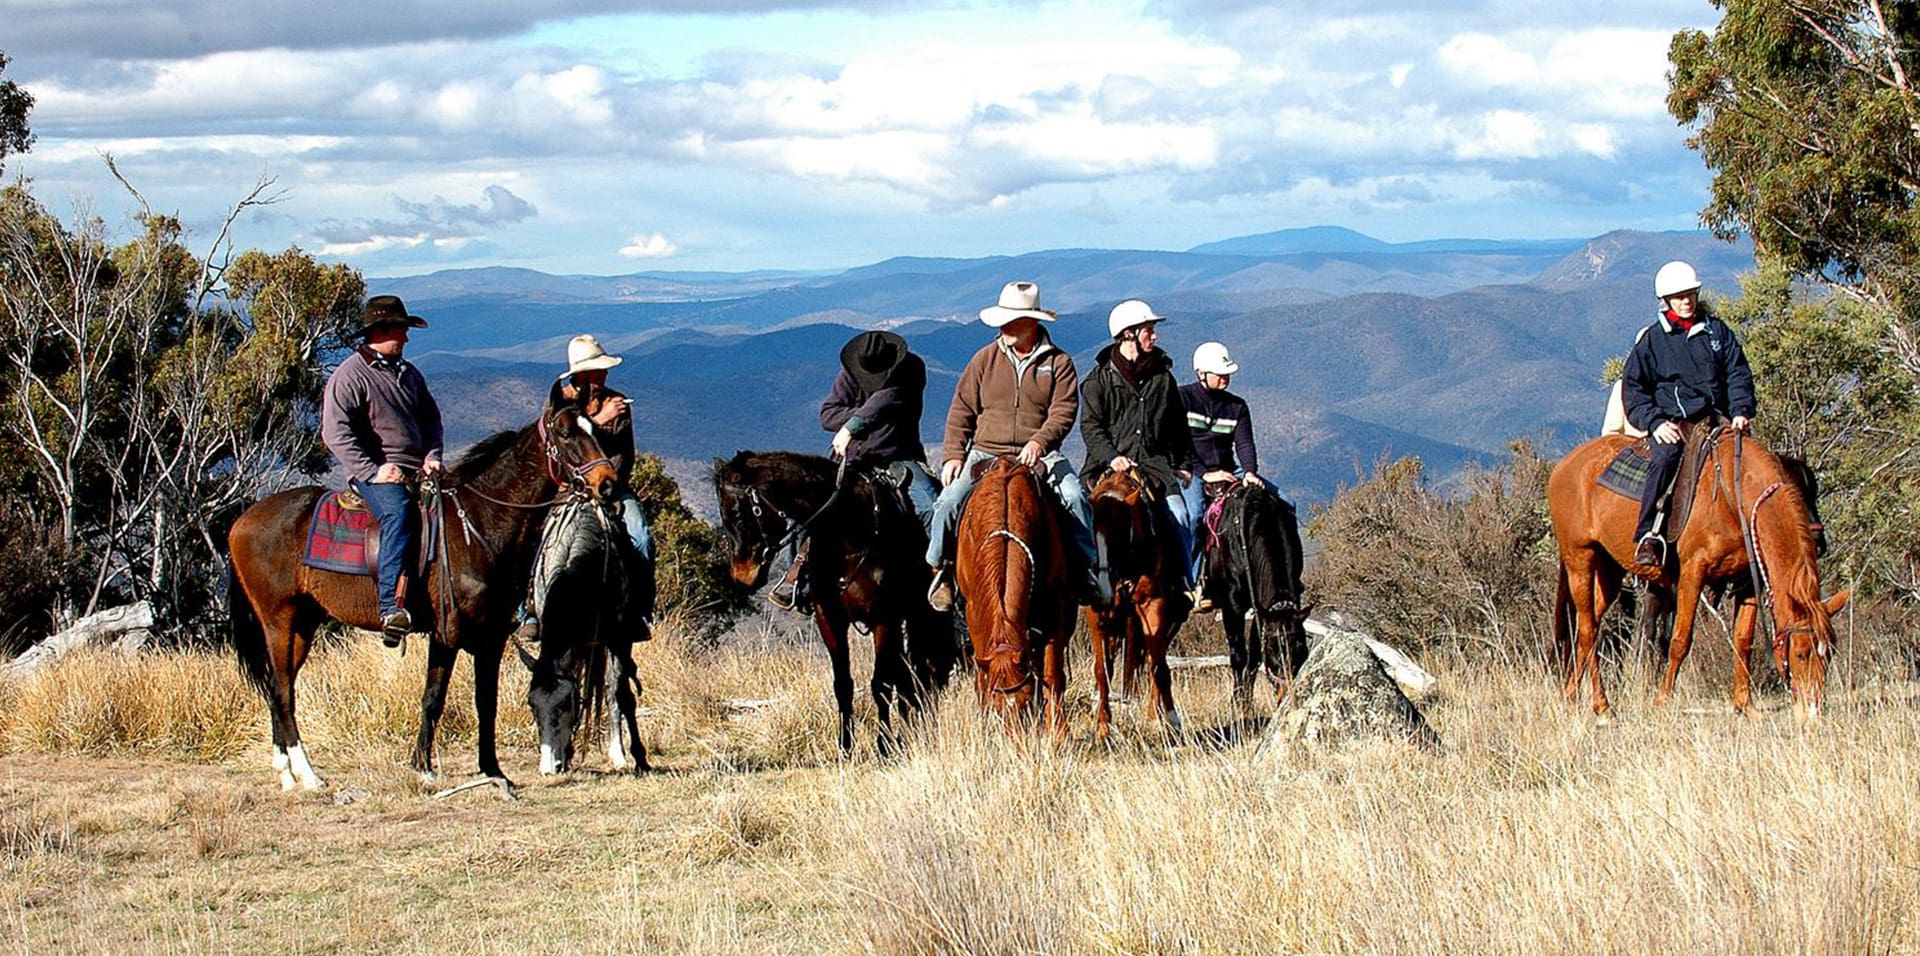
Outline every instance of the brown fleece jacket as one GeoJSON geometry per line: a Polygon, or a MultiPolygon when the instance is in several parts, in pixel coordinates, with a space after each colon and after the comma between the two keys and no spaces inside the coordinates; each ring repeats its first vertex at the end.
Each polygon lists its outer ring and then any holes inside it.
{"type": "Polygon", "coordinates": [[[973,356],[959,378],[946,423],[943,460],[964,459],[968,446],[992,455],[1015,455],[1028,440],[1038,441],[1046,452],[1057,451],[1070,431],[1078,414],[1077,373],[1069,355],[1053,346],[1043,335],[1016,383],[1016,363],[995,338],[973,356]]]}

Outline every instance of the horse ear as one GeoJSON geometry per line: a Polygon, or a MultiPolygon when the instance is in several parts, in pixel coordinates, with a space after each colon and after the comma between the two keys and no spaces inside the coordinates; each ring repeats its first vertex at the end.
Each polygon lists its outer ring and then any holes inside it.
{"type": "Polygon", "coordinates": [[[1829,616],[1836,614],[1847,604],[1850,598],[1850,590],[1843,590],[1826,599],[1823,604],[1829,616]]]}

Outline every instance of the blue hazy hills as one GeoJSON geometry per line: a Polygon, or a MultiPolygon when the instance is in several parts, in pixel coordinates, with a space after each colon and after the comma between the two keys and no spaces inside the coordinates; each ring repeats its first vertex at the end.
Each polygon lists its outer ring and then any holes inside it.
{"type": "Polygon", "coordinates": [[[1534,438],[1555,453],[1596,431],[1604,408],[1600,370],[1655,313],[1650,278],[1661,263],[1680,257],[1696,264],[1711,293],[1737,293],[1736,275],[1753,268],[1751,246],[1721,242],[1702,232],[1614,232],[1590,239],[1518,240],[1461,239],[1390,243],[1337,227],[1312,227],[1221,240],[1183,251],[1067,249],[968,259],[901,257],[841,271],[645,272],[619,276],[563,276],[511,268],[484,268],[369,281],[369,291],[399,294],[432,324],[410,346],[446,412],[450,441],[459,445],[530,420],[549,383],[565,366],[565,341],[590,331],[626,360],[610,379],[637,402],[639,445],[669,459],[685,483],[704,461],[745,448],[823,451],[827,436],[816,419],[842,344],[857,329],[886,327],[902,333],[930,367],[924,439],[937,445],[953,383],[968,357],[990,337],[976,316],[1014,278],[1039,282],[1043,306],[1060,311],[1053,338],[1086,369],[1106,339],[1105,312],[1122,298],[1143,298],[1168,317],[1161,341],[1187,380],[1193,347],[1206,340],[1225,341],[1242,367],[1232,386],[1253,405],[1264,472],[1298,501],[1323,501],[1382,456],[1419,455],[1434,475],[1447,476],[1473,458],[1497,458],[1513,438],[1534,438]]]}

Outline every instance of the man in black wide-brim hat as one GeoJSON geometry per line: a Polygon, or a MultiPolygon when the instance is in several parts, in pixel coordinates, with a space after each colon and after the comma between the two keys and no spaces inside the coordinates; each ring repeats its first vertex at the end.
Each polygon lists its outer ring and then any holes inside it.
{"type": "MultiPolygon", "coordinates": [[[[852,337],[840,351],[841,368],[821,409],[822,429],[833,432],[832,454],[855,466],[882,470],[905,491],[924,529],[929,528],[938,491],[926,462],[920,432],[926,374],[924,360],[912,353],[903,337],[891,331],[867,331],[852,337]]],[[[804,599],[795,594],[802,577],[803,557],[769,594],[769,602],[789,610],[804,599]]]]}
{"type": "Polygon", "coordinates": [[[321,439],[349,473],[351,485],[361,494],[379,524],[380,536],[376,571],[379,616],[386,646],[397,646],[413,626],[401,577],[417,546],[418,530],[413,486],[417,479],[442,473],[443,435],[441,414],[419,370],[401,357],[411,329],[427,327],[426,319],[409,314],[399,296],[383,295],[368,299],[359,332],[364,341],[332,372],[322,394],[321,439]]]}

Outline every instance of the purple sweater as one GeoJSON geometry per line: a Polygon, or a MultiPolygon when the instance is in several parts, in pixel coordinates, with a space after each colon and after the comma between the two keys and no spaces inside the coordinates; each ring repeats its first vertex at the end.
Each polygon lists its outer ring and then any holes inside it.
{"type": "Polygon", "coordinates": [[[347,357],[332,373],[323,392],[321,415],[321,439],[354,479],[369,481],[382,464],[393,463],[407,470],[417,470],[425,461],[440,461],[444,449],[441,414],[419,370],[403,359],[385,360],[363,346],[347,357]]]}

